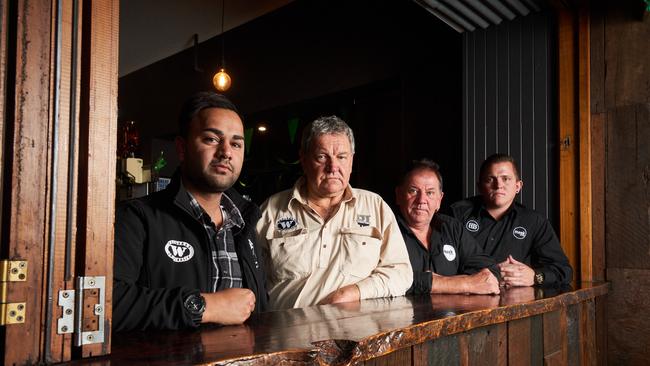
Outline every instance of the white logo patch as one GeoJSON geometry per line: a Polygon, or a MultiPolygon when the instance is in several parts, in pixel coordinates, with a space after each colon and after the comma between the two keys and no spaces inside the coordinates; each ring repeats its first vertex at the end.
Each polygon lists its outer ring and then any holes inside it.
{"type": "Polygon", "coordinates": [[[282,218],[278,220],[276,224],[276,228],[280,231],[283,231],[292,229],[297,227],[297,222],[294,218],[290,217],[288,218],[282,218]]]}
{"type": "Polygon", "coordinates": [[[527,230],[523,227],[515,227],[512,233],[515,238],[520,239],[520,240],[525,238],[527,235],[527,230]]]}
{"type": "Polygon", "coordinates": [[[478,231],[480,227],[478,222],[475,220],[468,220],[466,223],[466,227],[468,231],[472,232],[476,232],[478,231]]]}
{"type": "Polygon", "coordinates": [[[449,261],[453,261],[456,257],[456,253],[454,247],[448,244],[445,244],[443,247],[443,253],[447,260],[449,261]]]}
{"type": "Polygon", "coordinates": [[[357,215],[357,222],[360,227],[366,227],[370,225],[370,215],[357,215]]]}
{"type": "Polygon", "coordinates": [[[185,262],[189,260],[193,257],[194,253],[194,248],[189,243],[181,241],[173,240],[169,240],[166,244],[164,249],[169,258],[178,263],[185,262]]]}

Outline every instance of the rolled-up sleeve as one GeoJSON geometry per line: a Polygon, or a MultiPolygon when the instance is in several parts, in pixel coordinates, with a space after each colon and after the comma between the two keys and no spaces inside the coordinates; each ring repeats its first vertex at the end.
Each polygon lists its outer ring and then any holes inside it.
{"type": "Polygon", "coordinates": [[[387,204],[383,200],[380,204],[380,223],[382,238],[380,252],[380,259],[376,267],[369,276],[356,283],[361,295],[361,299],[396,296],[403,296],[411,286],[413,281],[413,273],[405,243],[402,236],[396,219],[393,213],[387,204]]]}

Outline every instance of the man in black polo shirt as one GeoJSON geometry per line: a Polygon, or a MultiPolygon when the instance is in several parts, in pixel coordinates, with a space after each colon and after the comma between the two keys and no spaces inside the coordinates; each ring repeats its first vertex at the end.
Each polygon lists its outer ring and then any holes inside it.
{"type": "Polygon", "coordinates": [[[399,207],[397,220],[406,245],[413,270],[413,284],[406,294],[439,293],[458,293],[499,294],[499,282],[496,276],[486,267],[490,267],[498,275],[495,261],[483,253],[472,236],[464,231],[461,223],[452,217],[437,213],[444,194],[442,190],[442,178],[437,164],[426,159],[411,162],[413,163],[396,189],[396,202],[399,207]]]}
{"type": "Polygon", "coordinates": [[[512,157],[502,154],[493,154],[481,164],[478,185],[480,195],[455,203],[451,207],[453,216],[462,221],[465,230],[473,235],[486,252],[499,262],[499,266],[504,283],[508,286],[561,285],[570,284],[572,277],[572,269],[555,233],[548,220],[532,210],[526,208],[515,201],[516,196],[521,190],[523,185],[516,162],[512,157]]]}

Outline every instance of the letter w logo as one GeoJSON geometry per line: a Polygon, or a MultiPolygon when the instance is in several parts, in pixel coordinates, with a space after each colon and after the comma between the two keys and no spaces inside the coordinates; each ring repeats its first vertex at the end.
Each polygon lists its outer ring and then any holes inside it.
{"type": "Polygon", "coordinates": [[[180,247],[175,245],[171,245],[170,247],[172,251],[172,254],[177,257],[182,257],[184,254],[187,248],[183,247],[180,247]]]}
{"type": "Polygon", "coordinates": [[[169,240],[166,244],[164,250],[168,257],[173,261],[178,263],[181,262],[185,262],[192,258],[194,254],[194,248],[189,243],[181,241],[173,240],[169,240]]]}

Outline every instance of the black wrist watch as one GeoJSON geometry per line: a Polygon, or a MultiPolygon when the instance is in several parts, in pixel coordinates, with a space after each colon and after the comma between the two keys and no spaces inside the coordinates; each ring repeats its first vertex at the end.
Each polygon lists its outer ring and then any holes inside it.
{"type": "Polygon", "coordinates": [[[184,306],[190,315],[193,321],[195,326],[199,326],[202,320],[202,317],[205,310],[205,305],[206,305],[204,297],[198,293],[194,293],[187,296],[184,301],[184,306]]]}
{"type": "Polygon", "coordinates": [[[534,277],[534,284],[537,285],[542,285],[544,282],[545,276],[544,278],[544,273],[540,271],[536,271],[534,277]]]}

